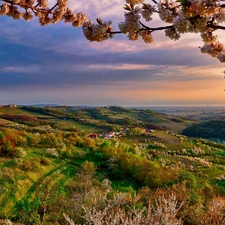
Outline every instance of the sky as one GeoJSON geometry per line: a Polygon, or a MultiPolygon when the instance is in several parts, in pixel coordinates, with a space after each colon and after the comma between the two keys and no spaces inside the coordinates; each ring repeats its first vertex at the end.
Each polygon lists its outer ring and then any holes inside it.
{"type": "MultiPolygon", "coordinates": [[[[112,39],[99,43],[86,41],[81,28],[75,28],[68,24],[61,23],[41,27],[36,19],[28,22],[22,20],[14,20],[10,17],[0,16],[0,104],[51,104],[74,105],[110,105],[133,106],[175,106],[194,105],[198,106],[225,105],[225,83],[224,74],[225,66],[216,59],[200,52],[199,46],[203,45],[199,34],[186,34],[177,41],[173,41],[165,37],[164,31],[153,32],[154,43],[146,44],[141,40],[133,42],[127,39],[126,35],[118,34],[112,39]]],[[[80,0],[74,1],[70,0],[70,7],[77,12],[82,11],[93,21],[97,16],[105,20],[112,20],[114,28],[118,31],[117,24],[123,20],[124,15],[124,2],[120,0],[89,0],[87,4],[80,0]]],[[[150,27],[159,25],[158,19],[150,27]]]]}

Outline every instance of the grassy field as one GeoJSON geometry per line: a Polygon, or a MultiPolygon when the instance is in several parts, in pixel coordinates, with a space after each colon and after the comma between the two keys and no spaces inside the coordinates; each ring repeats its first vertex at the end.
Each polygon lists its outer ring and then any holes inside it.
{"type": "Polygon", "coordinates": [[[30,112],[25,110],[20,107],[0,107],[0,114],[4,114],[17,115],[22,115],[37,116],[43,116],[43,114],[38,113],[34,112],[30,112]]]}

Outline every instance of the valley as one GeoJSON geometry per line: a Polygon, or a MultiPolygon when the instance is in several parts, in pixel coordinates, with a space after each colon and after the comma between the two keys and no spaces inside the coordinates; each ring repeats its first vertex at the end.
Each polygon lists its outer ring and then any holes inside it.
{"type": "MultiPolygon", "coordinates": [[[[152,224],[164,224],[162,218],[166,216],[156,216],[156,207],[171,207],[175,202],[179,210],[170,215],[169,220],[176,222],[180,221],[184,224],[200,224],[199,218],[206,222],[202,224],[210,224],[210,210],[213,204],[220,204],[221,208],[214,213],[219,214],[217,224],[223,224],[225,205],[221,201],[225,202],[225,144],[216,142],[216,140],[225,138],[223,130],[223,111],[219,112],[221,118],[211,116],[210,120],[205,121],[205,112],[197,117],[184,116],[161,113],[148,109],[125,108],[118,106],[98,107],[78,106],[53,106],[49,107],[25,106],[0,106],[0,218],[3,222],[8,219],[14,224],[73,224],[97,224],[94,218],[101,215],[106,224],[113,220],[106,215],[114,212],[118,220],[115,224],[125,216],[130,217],[130,224],[135,224],[134,220],[141,214],[144,219],[147,212],[151,214],[152,224]],[[132,217],[130,213],[134,209],[138,211],[132,217]],[[127,202],[125,207],[119,199],[127,202]],[[121,214],[116,214],[115,208],[121,214]],[[197,212],[201,217],[196,218],[197,212]],[[166,203],[161,200],[165,197],[166,203]],[[176,201],[170,199],[175,197],[176,201]],[[110,206],[115,204],[116,208],[110,206]]],[[[148,224],[142,221],[138,224],[148,224]]]]}

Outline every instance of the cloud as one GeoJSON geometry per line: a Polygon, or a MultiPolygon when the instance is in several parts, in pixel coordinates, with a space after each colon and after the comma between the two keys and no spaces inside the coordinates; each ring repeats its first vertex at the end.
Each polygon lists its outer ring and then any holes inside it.
{"type": "Polygon", "coordinates": [[[99,62],[95,63],[88,60],[84,63],[84,56],[81,60],[83,64],[79,64],[79,61],[73,64],[73,61],[68,61],[56,58],[58,60],[47,62],[45,58],[41,65],[36,65],[16,64],[13,66],[5,66],[0,69],[0,73],[3,77],[0,84],[0,88],[4,89],[27,86],[31,87],[54,88],[74,88],[80,87],[85,88],[98,86],[101,87],[107,86],[109,88],[115,86],[122,86],[131,85],[135,86],[157,82],[158,83],[151,88],[156,89],[161,85],[172,83],[185,82],[198,82],[206,80],[217,80],[223,77],[222,71],[223,71],[222,67],[215,69],[203,66],[177,65],[161,65],[137,63],[103,63],[103,56],[98,59],[102,59],[102,63],[99,62]]]}
{"type": "MultiPolygon", "coordinates": [[[[156,66],[152,65],[135,64],[122,64],[114,65],[108,64],[110,65],[91,65],[86,68],[93,70],[91,69],[95,69],[114,70],[148,70],[152,68],[156,68],[156,66]]],[[[157,68],[159,69],[158,65],[157,68]]]]}
{"type": "Polygon", "coordinates": [[[31,73],[40,71],[40,67],[36,65],[31,65],[27,66],[5,66],[7,67],[0,68],[0,72],[5,73],[3,72],[8,73],[23,73],[28,74],[26,73],[30,74],[31,73]]]}
{"type": "Polygon", "coordinates": [[[69,7],[79,12],[80,11],[86,14],[92,20],[98,17],[105,19],[110,20],[110,18],[117,19],[115,18],[121,17],[122,19],[124,10],[123,7],[126,1],[114,0],[109,1],[107,0],[99,0],[97,1],[93,0],[89,0],[88,3],[81,0],[77,0],[79,1],[69,1],[69,7]]]}

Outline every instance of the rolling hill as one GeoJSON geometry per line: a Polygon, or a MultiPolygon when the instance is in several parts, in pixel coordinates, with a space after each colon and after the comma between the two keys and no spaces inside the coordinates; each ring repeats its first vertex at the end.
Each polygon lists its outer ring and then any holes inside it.
{"type": "MultiPolygon", "coordinates": [[[[155,222],[158,217],[159,224],[163,224],[161,216],[157,217],[155,209],[159,207],[169,207],[165,202],[169,204],[176,203],[179,210],[174,214],[173,221],[181,220],[185,224],[200,224],[199,218],[203,220],[208,224],[211,204],[217,204],[219,200],[225,201],[225,145],[201,138],[189,138],[181,132],[201,125],[199,122],[180,117],[158,113],[151,110],[137,109],[128,109],[117,106],[101,107],[69,107],[65,106],[47,107],[26,106],[12,107],[5,106],[0,108],[0,220],[5,221],[9,218],[13,223],[28,224],[69,224],[68,220],[72,220],[77,224],[98,224],[90,219],[102,214],[102,220],[109,221],[108,215],[118,212],[121,219],[125,215],[133,221],[140,214],[144,219],[148,210],[155,222]],[[201,208],[201,217],[196,217],[196,213],[200,213],[201,208]],[[116,205],[116,211],[111,205],[116,205]],[[137,214],[131,214],[135,209],[137,214]],[[122,204],[122,198],[126,205],[122,204]]],[[[222,204],[220,211],[214,213],[222,213],[225,208],[222,204]]],[[[219,125],[211,123],[211,129],[219,125]]],[[[223,218],[217,224],[222,224],[223,218]]]]}

